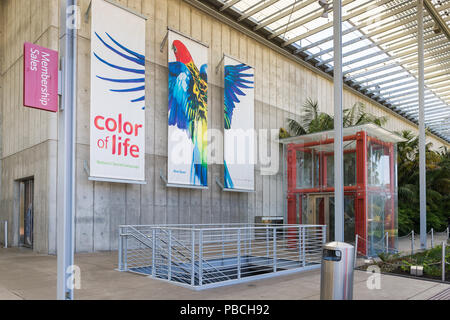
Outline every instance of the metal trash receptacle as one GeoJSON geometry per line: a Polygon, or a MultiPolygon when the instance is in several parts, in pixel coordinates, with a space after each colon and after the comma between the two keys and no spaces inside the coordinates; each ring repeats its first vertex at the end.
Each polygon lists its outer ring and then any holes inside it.
{"type": "Polygon", "coordinates": [[[321,269],[321,281],[320,300],[352,300],[353,296],[353,281],[354,259],[354,246],[343,242],[330,242],[323,246],[321,269]]]}

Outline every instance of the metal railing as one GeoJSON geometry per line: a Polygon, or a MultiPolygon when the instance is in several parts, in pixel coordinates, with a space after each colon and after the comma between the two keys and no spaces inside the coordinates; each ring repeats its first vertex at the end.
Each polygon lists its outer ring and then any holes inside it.
{"type": "Polygon", "coordinates": [[[150,276],[156,279],[161,279],[196,289],[203,289],[273,276],[277,274],[284,274],[316,268],[320,268],[322,246],[326,240],[326,226],[318,225],[283,225],[251,224],[210,224],[208,225],[126,225],[119,227],[119,252],[118,263],[120,271],[130,271],[150,276]]]}
{"type": "MultiPolygon", "coordinates": [[[[369,241],[357,235],[355,237],[356,248],[360,242],[369,249],[372,254],[365,254],[361,251],[357,251],[357,255],[368,256],[375,256],[380,253],[386,253],[413,254],[423,251],[421,248],[420,239],[420,235],[413,230],[406,235],[397,237],[394,247],[390,242],[390,234],[386,231],[383,236],[376,241],[369,241]]],[[[448,228],[442,232],[437,232],[432,228],[427,233],[427,248],[431,249],[442,243],[450,240],[450,229],[448,228]]]]}

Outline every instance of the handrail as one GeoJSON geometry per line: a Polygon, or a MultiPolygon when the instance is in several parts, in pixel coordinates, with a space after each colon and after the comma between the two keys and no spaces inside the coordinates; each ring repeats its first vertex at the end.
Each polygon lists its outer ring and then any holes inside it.
{"type": "MultiPolygon", "coordinates": [[[[230,278],[208,262],[205,260],[203,258],[201,262],[206,264],[207,265],[211,268],[215,270],[215,272],[216,272],[221,275],[227,279],[231,279],[230,278]]],[[[179,244],[189,252],[189,248],[188,248],[181,242],[177,239],[170,235],[170,236],[175,242],[179,244]]],[[[194,250],[194,252],[194,257],[199,259],[200,260],[199,256],[197,254],[196,255],[194,250]]],[[[166,232],[164,233],[168,234],[165,230],[161,229],[161,231],[166,232]]],[[[180,254],[184,256],[183,252],[182,254],[181,252],[180,254]]],[[[195,261],[191,262],[194,263],[194,262],[195,261]]],[[[211,271],[206,271],[209,272],[211,271]]],[[[193,251],[193,248],[192,249],[193,251]]]]}
{"type": "MultiPolygon", "coordinates": [[[[188,274],[190,274],[190,272],[181,265],[183,262],[177,258],[176,257],[172,257],[174,258],[178,261],[175,262],[171,261],[178,267],[188,274]]],[[[154,250],[154,248],[150,245],[146,243],[140,239],[135,235],[131,233],[126,234],[131,236],[141,243],[142,243],[152,250],[154,250]]],[[[164,250],[160,250],[159,253],[163,258],[167,259],[167,257],[168,256],[164,255],[164,250]]],[[[137,233],[142,237],[147,238],[149,238],[149,236],[147,236],[138,231],[137,233]]],[[[163,248],[161,246],[157,246],[161,249],[163,248]]]]}
{"type": "Polygon", "coordinates": [[[217,226],[222,226],[220,227],[198,228],[194,226],[209,226],[209,224],[203,224],[195,225],[191,228],[185,227],[179,227],[179,225],[122,225],[118,227],[138,227],[154,229],[161,229],[159,230],[166,229],[174,230],[193,231],[191,230],[198,231],[202,230],[205,231],[219,231],[223,229],[223,226],[236,225],[246,225],[246,227],[228,227],[225,229],[230,230],[249,229],[253,230],[260,229],[268,229],[275,228],[283,230],[284,229],[294,228],[309,227],[309,228],[316,227],[322,227],[322,225],[295,225],[297,224],[289,225],[285,224],[281,225],[275,224],[256,224],[261,226],[255,226],[249,223],[247,224],[211,224],[217,226]]]}
{"type": "Polygon", "coordinates": [[[126,270],[146,274],[155,279],[165,279],[169,281],[177,282],[192,288],[200,288],[213,287],[238,282],[243,278],[250,279],[254,277],[265,277],[264,273],[289,273],[320,266],[320,257],[325,235],[325,226],[289,225],[256,225],[239,223],[234,225],[228,224],[205,225],[206,229],[195,225],[189,229],[184,228],[152,226],[126,225],[119,227],[120,240],[119,245],[119,266],[124,265],[121,271],[126,270]],[[269,232],[271,237],[266,237],[269,232]],[[121,256],[123,261],[121,265],[121,256]]]}
{"type": "MultiPolygon", "coordinates": [[[[202,263],[206,264],[210,269],[213,269],[213,271],[207,270],[203,270],[207,273],[216,273],[229,280],[230,278],[219,270],[213,266],[208,262],[202,258],[202,263]]],[[[138,234],[142,237],[146,239],[150,238],[150,237],[137,230],[134,226],[126,226],[138,234]]],[[[189,248],[185,246],[182,242],[170,235],[171,239],[188,251],[189,251],[189,248]]],[[[173,250],[176,252],[188,261],[190,260],[190,257],[187,257],[184,253],[177,249],[173,250]]],[[[188,271],[180,265],[176,265],[188,274],[192,271],[188,271]]],[[[172,253],[172,258],[174,258],[180,263],[184,263],[180,259],[176,258],[172,253]]],[[[161,236],[158,240],[166,244],[167,244],[161,236]]],[[[169,236],[168,231],[161,229],[163,232],[169,236]]],[[[144,243],[150,248],[152,248],[151,244],[144,243]]],[[[164,251],[165,250],[161,250],[159,254],[163,255],[164,251]]],[[[194,255],[197,259],[199,256],[194,253],[194,255]]],[[[190,262],[193,263],[195,269],[195,261],[190,262]]],[[[160,246],[157,246],[161,249],[164,249],[160,246]]],[[[136,236],[132,236],[138,240],[136,236]]],[[[144,241],[139,241],[142,242],[144,241]]]]}

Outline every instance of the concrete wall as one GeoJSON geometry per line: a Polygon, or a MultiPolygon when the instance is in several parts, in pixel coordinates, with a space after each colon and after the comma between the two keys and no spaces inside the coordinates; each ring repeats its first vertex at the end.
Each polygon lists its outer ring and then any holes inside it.
{"type": "Polygon", "coordinates": [[[35,181],[34,206],[34,224],[35,250],[39,252],[55,252],[56,200],[56,163],[57,115],[28,108],[24,108],[22,104],[23,84],[23,45],[25,41],[36,43],[43,46],[58,50],[58,0],[37,1],[31,0],[1,0],[0,5],[0,30],[1,34],[0,51],[0,66],[1,92],[0,96],[1,112],[0,118],[1,122],[1,157],[0,220],[9,220],[9,238],[14,246],[18,244],[19,215],[18,202],[19,194],[17,181],[24,178],[34,177],[35,181]]]}
{"type": "MultiPolygon", "coordinates": [[[[255,215],[283,216],[281,160],[276,175],[261,175],[265,168],[257,165],[255,175],[256,193],[223,192],[215,182],[216,177],[222,178],[222,165],[213,163],[208,169],[208,190],[166,188],[159,175],[166,172],[167,160],[167,44],[162,53],[159,48],[169,26],[209,45],[209,107],[208,120],[210,128],[223,130],[223,75],[214,71],[224,52],[255,67],[255,129],[278,129],[286,126],[286,117],[300,118],[300,107],[308,97],[318,100],[323,111],[333,113],[333,83],[213,18],[191,7],[181,0],[121,0],[120,3],[148,17],[146,43],[147,68],[146,153],[146,186],[88,181],[83,162],[89,160],[90,23],[83,20],[78,36],[78,72],[76,190],[76,251],[83,252],[117,249],[117,229],[119,224],[188,223],[253,222],[255,215]]],[[[36,251],[55,253],[56,197],[56,155],[57,123],[55,115],[23,108],[21,104],[22,50],[23,41],[32,41],[57,50],[58,0],[1,0],[1,11],[1,73],[1,148],[2,174],[0,204],[0,219],[16,219],[14,180],[33,175],[35,179],[35,201],[36,251]]],[[[390,112],[347,90],[344,94],[344,105],[349,106],[359,101],[366,103],[368,111],[380,116],[385,115],[390,119],[385,127],[391,130],[407,129],[417,132],[417,127],[390,112]]],[[[90,0],[79,0],[83,17],[90,0]]],[[[441,142],[433,137],[428,138],[438,147],[441,142]]]]}

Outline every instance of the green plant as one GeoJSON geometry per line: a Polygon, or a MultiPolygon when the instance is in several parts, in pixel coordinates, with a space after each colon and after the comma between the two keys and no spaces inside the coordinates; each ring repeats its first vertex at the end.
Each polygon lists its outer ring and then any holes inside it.
{"type": "Polygon", "coordinates": [[[409,261],[405,260],[402,260],[400,267],[400,269],[404,272],[409,272],[412,265],[409,261]]]}
{"type": "MultiPolygon", "coordinates": [[[[399,233],[401,236],[406,234],[413,230],[418,231],[420,223],[419,204],[419,165],[418,138],[413,135],[410,131],[403,131],[398,133],[403,136],[407,141],[398,144],[398,201],[399,212],[398,219],[399,233]]],[[[449,150],[444,147],[439,152],[432,150],[432,143],[426,144],[426,172],[427,180],[426,187],[427,209],[427,229],[434,228],[435,231],[444,231],[450,217],[450,159],[449,150]]]]}
{"type": "MultiPolygon", "coordinates": [[[[334,117],[324,112],[321,112],[317,101],[310,98],[307,99],[302,107],[302,114],[300,122],[291,118],[287,119],[288,123],[289,132],[291,136],[298,136],[306,134],[334,129],[334,117]]],[[[387,121],[386,117],[378,117],[370,113],[366,112],[365,106],[362,102],[357,102],[351,107],[343,110],[343,126],[346,127],[354,126],[369,123],[374,123],[380,126],[384,125],[387,121]]]]}

